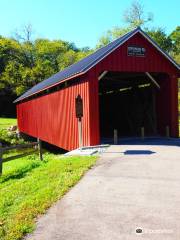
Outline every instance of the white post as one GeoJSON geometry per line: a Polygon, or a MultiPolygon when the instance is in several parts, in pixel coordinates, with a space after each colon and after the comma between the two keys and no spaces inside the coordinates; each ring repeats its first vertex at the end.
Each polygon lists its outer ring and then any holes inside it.
{"type": "Polygon", "coordinates": [[[80,149],[81,151],[82,143],[82,123],[81,118],[78,118],[78,130],[79,144],[80,149]]]}
{"type": "Polygon", "coordinates": [[[42,149],[42,143],[40,139],[38,137],[37,141],[38,143],[39,157],[41,161],[43,160],[42,149]]]}
{"type": "Polygon", "coordinates": [[[118,133],[117,129],[114,129],[114,144],[117,145],[118,143],[118,133]]]}
{"type": "Polygon", "coordinates": [[[170,136],[170,130],[168,124],[166,127],[166,137],[169,138],[170,136]]]}
{"type": "Polygon", "coordinates": [[[144,127],[141,127],[141,139],[144,140],[145,134],[144,127]]]}

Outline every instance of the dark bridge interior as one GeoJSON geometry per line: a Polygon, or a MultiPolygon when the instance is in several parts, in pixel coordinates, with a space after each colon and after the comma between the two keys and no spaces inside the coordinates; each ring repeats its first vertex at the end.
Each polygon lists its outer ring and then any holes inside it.
{"type": "MultiPolygon", "coordinates": [[[[144,127],[146,136],[153,136],[157,135],[156,105],[156,93],[159,91],[156,86],[145,73],[136,73],[108,72],[99,82],[100,125],[100,132],[101,138],[112,138],[113,136],[114,129],[118,129],[118,137],[127,137],[140,136],[141,132],[141,127],[144,127]]],[[[151,74],[156,79],[158,78],[158,74],[151,74]]]]}

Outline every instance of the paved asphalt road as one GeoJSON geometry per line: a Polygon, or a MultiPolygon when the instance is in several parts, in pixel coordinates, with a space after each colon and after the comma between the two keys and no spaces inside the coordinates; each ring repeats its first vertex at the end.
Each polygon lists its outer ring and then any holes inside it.
{"type": "Polygon", "coordinates": [[[88,172],[76,186],[72,189],[43,216],[38,219],[36,231],[25,239],[30,240],[127,240],[147,239],[154,240],[176,240],[180,239],[180,147],[176,146],[161,146],[148,144],[150,145],[134,145],[112,146],[102,156],[95,167],[88,172]],[[136,233],[137,228],[142,229],[142,233],[136,233]]]}

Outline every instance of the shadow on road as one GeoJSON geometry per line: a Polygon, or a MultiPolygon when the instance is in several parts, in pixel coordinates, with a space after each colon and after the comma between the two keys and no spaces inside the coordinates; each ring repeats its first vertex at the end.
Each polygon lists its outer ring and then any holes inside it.
{"type": "Polygon", "coordinates": [[[157,152],[154,152],[150,150],[126,150],[124,153],[124,155],[148,155],[156,153],[157,152]]]}
{"type": "MultiPolygon", "coordinates": [[[[117,145],[150,145],[173,146],[180,146],[180,138],[168,138],[148,137],[143,139],[135,137],[133,138],[118,138],[118,142],[117,145]]],[[[113,139],[109,138],[107,139],[102,139],[101,143],[102,142],[104,144],[113,144],[113,139]]]]}

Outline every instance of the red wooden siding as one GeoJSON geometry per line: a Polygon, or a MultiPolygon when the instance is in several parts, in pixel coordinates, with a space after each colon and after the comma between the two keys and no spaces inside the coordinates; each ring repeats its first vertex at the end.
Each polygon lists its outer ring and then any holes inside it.
{"type": "Polygon", "coordinates": [[[78,124],[77,119],[75,113],[75,98],[79,93],[83,99],[83,105],[84,115],[82,119],[83,137],[83,145],[90,145],[89,136],[89,86],[87,81],[83,81],[80,83],[69,87],[50,94],[48,94],[26,102],[18,104],[17,107],[18,125],[20,131],[32,136],[37,137],[47,142],[68,150],[74,149],[78,147],[78,124]]]}
{"type": "Polygon", "coordinates": [[[83,136],[83,145],[95,145],[100,143],[99,120],[99,107],[98,84],[98,77],[103,71],[136,72],[155,72],[166,73],[166,77],[159,80],[161,87],[157,97],[158,128],[160,133],[164,134],[165,125],[170,125],[171,136],[176,137],[178,136],[178,103],[177,94],[178,90],[177,85],[177,70],[169,60],[168,60],[150,43],[139,33],[137,33],[120,47],[105,58],[90,70],[81,78],[81,82],[77,84],[47,95],[43,96],[18,104],[17,107],[18,123],[20,131],[35,137],[39,137],[40,139],[68,150],[74,149],[78,147],[78,125],[75,113],[75,97],[79,94],[82,96],[83,100],[84,115],[82,120],[83,136]],[[137,45],[146,48],[146,57],[127,57],[127,45],[137,45]]]}
{"type": "Polygon", "coordinates": [[[177,105],[178,103],[177,74],[178,74],[177,70],[171,62],[166,58],[149,42],[139,33],[137,33],[120,47],[117,49],[91,69],[88,73],[88,80],[90,83],[90,100],[90,128],[94,130],[91,131],[90,140],[91,145],[95,145],[99,143],[99,106],[97,94],[98,92],[98,76],[105,70],[109,71],[130,72],[160,72],[169,74],[169,79],[162,79],[162,88],[159,93],[158,102],[159,109],[158,118],[158,124],[160,129],[160,133],[164,135],[165,133],[165,126],[170,125],[171,136],[178,137],[178,109],[177,105]],[[127,47],[130,45],[137,45],[146,48],[146,57],[137,57],[127,56],[127,47]]]}

